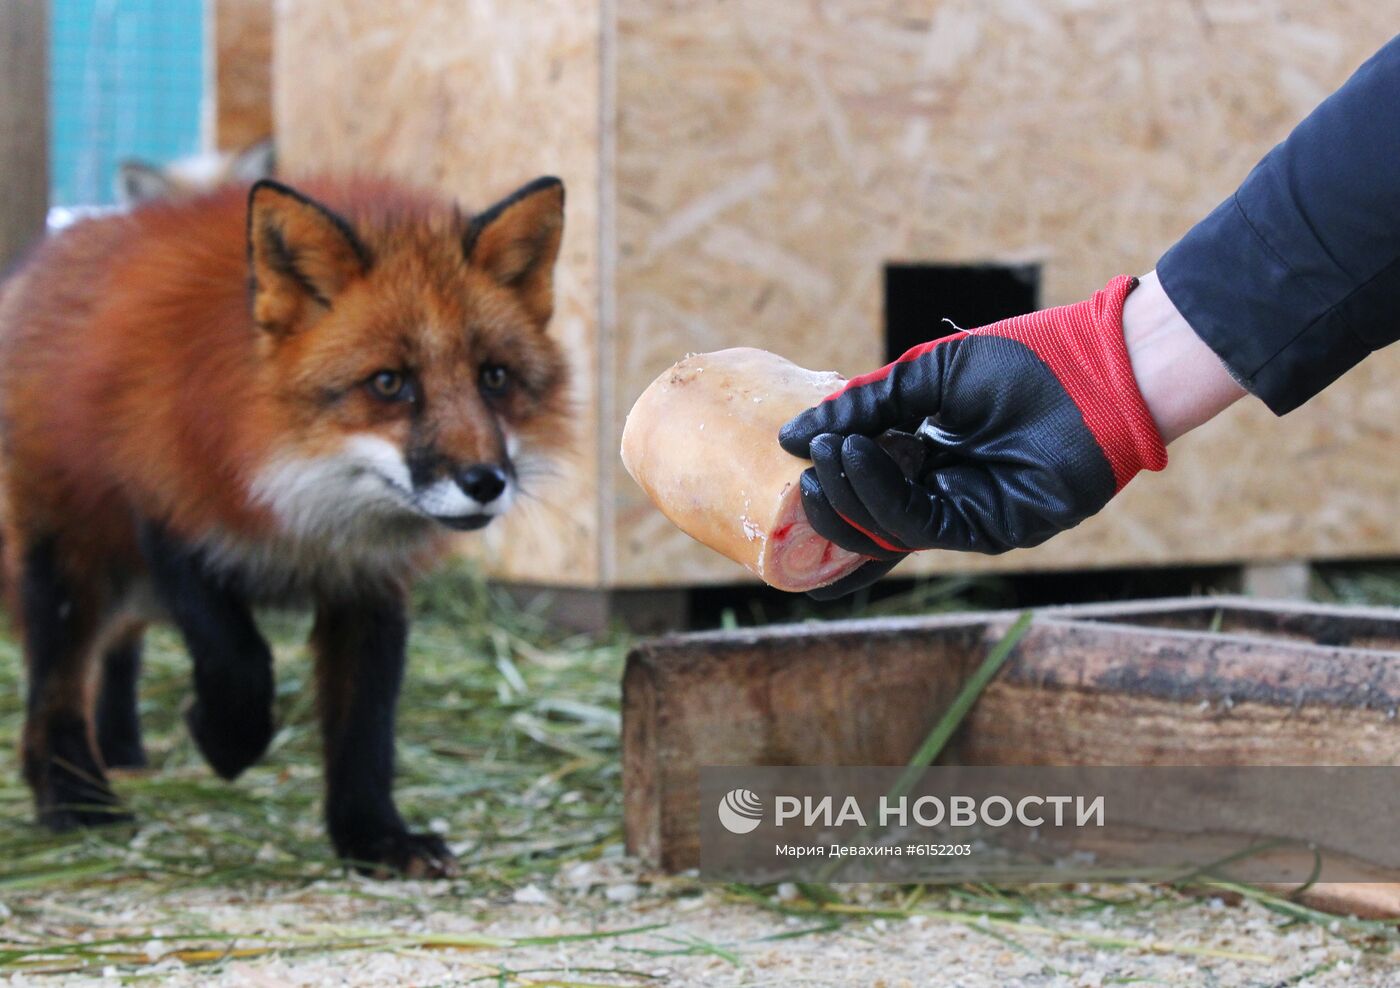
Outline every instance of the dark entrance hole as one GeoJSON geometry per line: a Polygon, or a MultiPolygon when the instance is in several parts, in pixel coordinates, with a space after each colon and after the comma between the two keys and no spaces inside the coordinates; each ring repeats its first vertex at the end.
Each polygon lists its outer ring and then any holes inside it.
{"type": "Polygon", "coordinates": [[[911,347],[954,331],[942,319],[951,319],[959,328],[971,328],[1035,310],[1039,307],[1040,265],[892,263],[885,267],[885,343],[886,361],[892,361],[911,347]]]}

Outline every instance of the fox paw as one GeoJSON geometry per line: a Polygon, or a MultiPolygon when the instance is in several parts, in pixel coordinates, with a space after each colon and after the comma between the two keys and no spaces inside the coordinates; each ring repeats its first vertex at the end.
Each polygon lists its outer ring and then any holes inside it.
{"type": "Polygon", "coordinates": [[[381,880],[394,878],[427,879],[456,877],[460,872],[457,860],[443,839],[437,835],[401,831],[363,842],[358,841],[342,845],[337,841],[341,857],[361,874],[381,880]]]}
{"type": "Polygon", "coordinates": [[[239,711],[235,716],[226,710],[216,715],[211,712],[197,699],[186,709],[185,720],[189,731],[201,753],[218,775],[227,780],[234,779],[263,755],[271,741],[275,728],[270,709],[265,705],[239,711]]]}
{"type": "Polygon", "coordinates": [[[111,769],[134,769],[147,767],[148,762],[139,732],[104,730],[99,725],[98,736],[98,747],[105,767],[111,769]]]}
{"type": "Polygon", "coordinates": [[[88,781],[68,778],[59,769],[37,802],[37,814],[40,824],[52,832],[63,833],[78,829],[127,824],[134,821],[133,815],[125,809],[111,790],[88,781]]]}
{"type": "Polygon", "coordinates": [[[114,803],[109,807],[90,805],[79,807],[58,805],[39,809],[39,822],[52,833],[66,833],[74,830],[132,824],[135,819],[134,815],[114,803]]]}

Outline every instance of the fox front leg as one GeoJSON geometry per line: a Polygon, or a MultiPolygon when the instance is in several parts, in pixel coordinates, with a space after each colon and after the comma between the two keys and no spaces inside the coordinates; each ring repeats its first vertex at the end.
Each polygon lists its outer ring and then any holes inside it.
{"type": "Polygon", "coordinates": [[[211,570],[202,553],[152,523],[143,528],[142,547],[158,596],[181,633],[193,662],[194,700],[184,715],[189,729],[203,756],[221,777],[232,780],[264,753],[273,735],[274,678],[272,653],[256,626],[246,600],[211,570]]]}
{"type": "Polygon", "coordinates": [[[95,747],[86,687],[101,619],[100,591],[88,575],[76,574],[64,564],[60,545],[51,538],[33,544],[24,555],[19,596],[28,672],[27,708],[22,743],[23,772],[34,793],[39,821],[53,831],[130,821],[109,786],[95,747]]]}
{"type": "Polygon", "coordinates": [[[387,591],[373,599],[323,601],[318,605],[312,636],[324,746],[327,827],[338,853],[361,870],[381,878],[393,874],[414,878],[444,877],[457,874],[456,860],[442,839],[432,834],[409,832],[392,798],[394,767],[394,719],[405,660],[407,625],[404,600],[398,591],[387,591]]]}
{"type": "Polygon", "coordinates": [[[94,712],[98,748],[106,768],[140,768],[147,764],[139,722],[138,682],[140,670],[142,626],[135,626],[109,647],[102,659],[101,683],[94,712]]]}

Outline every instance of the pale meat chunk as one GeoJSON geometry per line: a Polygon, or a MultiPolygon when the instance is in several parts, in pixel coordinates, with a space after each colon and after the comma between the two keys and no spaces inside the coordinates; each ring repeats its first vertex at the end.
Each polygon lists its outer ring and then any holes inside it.
{"type": "Polygon", "coordinates": [[[696,540],[738,562],[774,588],[803,592],[833,583],[867,561],[866,557],[844,550],[818,535],[808,524],[800,499],[798,481],[809,462],[786,453],[777,443],[778,430],[787,420],[838,389],[845,380],[835,373],[808,371],[772,353],[753,348],[735,348],[707,354],[689,355],[657,378],[634,404],[623,431],[622,458],[629,473],[668,519],[696,540]]]}

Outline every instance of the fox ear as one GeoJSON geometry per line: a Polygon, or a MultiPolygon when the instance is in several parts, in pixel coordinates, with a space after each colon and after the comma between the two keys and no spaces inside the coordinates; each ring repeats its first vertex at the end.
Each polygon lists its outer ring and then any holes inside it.
{"type": "Polygon", "coordinates": [[[330,309],[336,296],[351,282],[369,270],[370,254],[346,221],[322,205],[284,185],[264,179],[251,188],[248,211],[248,250],[253,286],[253,317],[260,327],[277,335],[287,335],[305,326],[330,309]]]}
{"type": "Polygon", "coordinates": [[[228,173],[233,180],[250,182],[271,176],[275,173],[276,155],[274,141],[269,138],[245,148],[237,153],[229,162],[228,173]]]}
{"type": "Polygon", "coordinates": [[[171,179],[156,166],[132,159],[119,163],[115,185],[116,197],[120,205],[131,206],[166,198],[173,192],[171,179]]]}
{"type": "Polygon", "coordinates": [[[532,317],[541,325],[548,321],[553,312],[553,270],[559,252],[563,229],[564,186],[560,178],[542,177],[524,186],[473,219],[464,239],[464,251],[470,265],[487,273],[498,283],[516,291],[532,317]]]}

